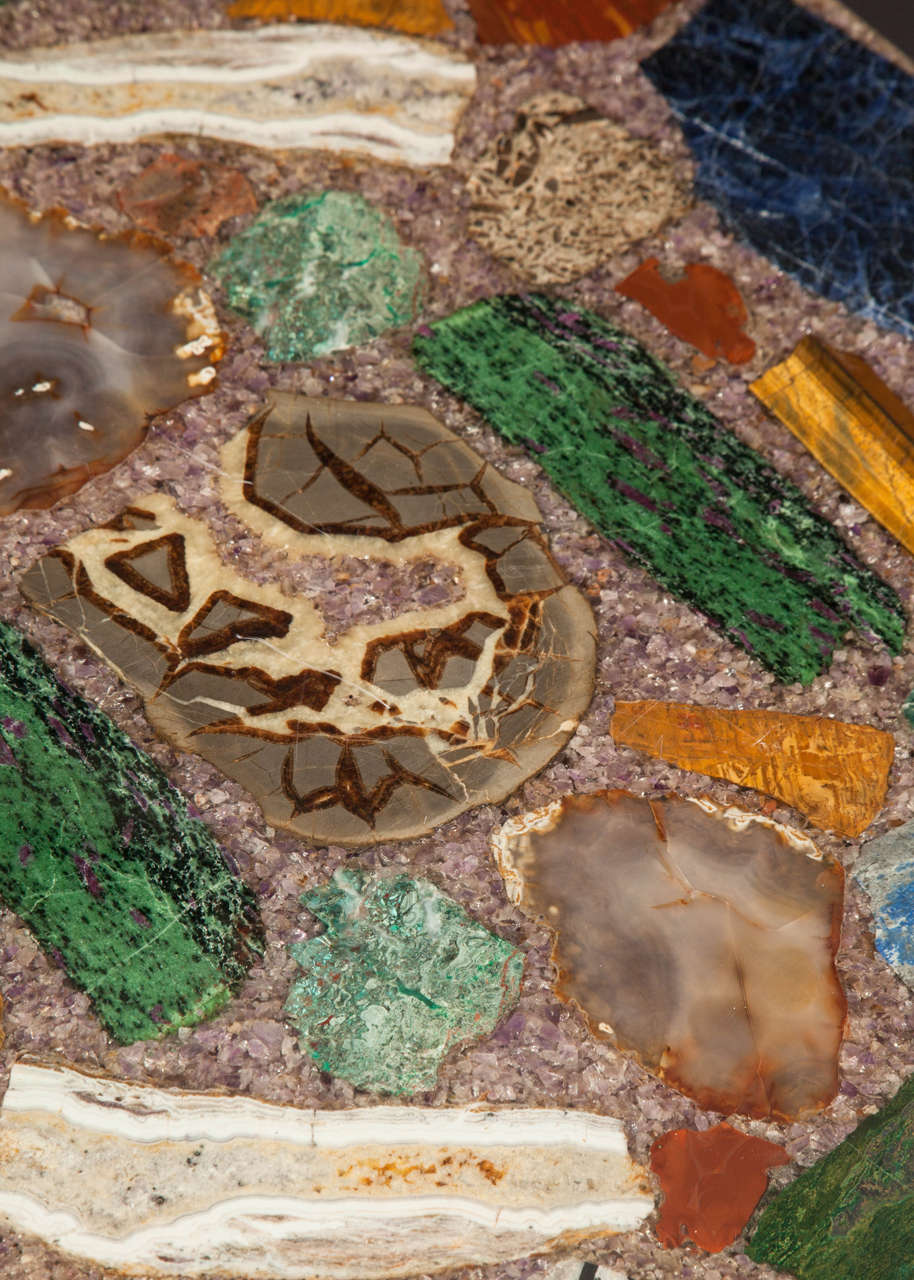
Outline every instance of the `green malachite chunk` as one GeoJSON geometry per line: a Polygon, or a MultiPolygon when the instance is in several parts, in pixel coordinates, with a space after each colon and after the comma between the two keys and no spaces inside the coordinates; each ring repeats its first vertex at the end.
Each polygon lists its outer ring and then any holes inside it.
{"type": "Polygon", "coordinates": [[[390,218],[362,197],[338,190],[289,196],[267,205],[249,227],[238,234],[208,268],[223,287],[230,306],[246,318],[263,339],[270,359],[280,361],[299,361],[370,341],[386,330],[413,321],[424,296],[427,277],[420,252],[401,244],[390,218]]]}
{"type": "Polygon", "coordinates": [[[914,1078],[910,1078],[882,1111],[864,1120],[834,1151],[802,1174],[773,1200],[763,1213],[747,1250],[750,1258],[793,1273],[805,1280],[909,1280],[914,1273],[914,1078]]]}
{"type": "Polygon", "coordinates": [[[896,593],[856,560],[833,527],[810,508],[802,493],[720,423],[705,406],[684,391],[638,341],[601,318],[560,299],[527,294],[482,300],[420,331],[413,348],[418,364],[478,409],[509,441],[528,447],[562,492],[605,534],[668,589],[700,610],[782,680],[808,682],[828,667],[834,648],[851,626],[900,652],[906,621],[896,593]]]}
{"type": "Polygon", "coordinates": [[[487,1036],[517,1000],[524,960],[516,948],[472,919],[461,906],[426,879],[342,869],[327,885],[302,897],[303,904],[326,925],[326,933],[307,942],[291,944],[289,950],[306,974],[293,985],[284,1011],[299,1029],[302,1047],[326,1071],[365,1089],[400,1095],[434,1088],[442,1059],[454,1045],[487,1036]]]}
{"type": "Polygon", "coordinates": [[[30,927],[43,947],[91,997],[96,1012],[110,1034],[121,1043],[156,1037],[174,1028],[197,1023],[224,1006],[263,947],[263,934],[253,893],[231,873],[207,825],[189,814],[186,801],[158,768],[101,711],[63,686],[19,632],[0,622],[0,899],[30,927]]]}

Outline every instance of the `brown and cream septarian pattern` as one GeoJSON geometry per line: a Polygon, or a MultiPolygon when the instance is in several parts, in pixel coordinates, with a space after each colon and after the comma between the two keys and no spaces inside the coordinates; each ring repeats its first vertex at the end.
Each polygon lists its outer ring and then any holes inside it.
{"type": "Polygon", "coordinates": [[[168,258],[166,246],[138,232],[112,237],[81,227],[59,209],[42,215],[31,213],[0,189],[0,516],[24,507],[49,507],[125,457],[144,438],[150,416],[212,388],[223,342],[213,308],[194,267],[168,258]]]}
{"type": "Polygon", "coordinates": [[[894,736],[872,726],[851,724],[824,717],[796,715],[770,710],[716,708],[697,705],[648,700],[616,703],[610,727],[614,740],[685,768],[756,789],[792,805],[818,826],[855,838],[876,818],[885,801],[895,745],[894,736]]]}
{"type": "Polygon", "coordinates": [[[426,412],[418,408],[326,400],[277,393],[223,451],[222,502],[267,547],[295,557],[365,556],[395,564],[431,557],[452,566],[465,591],[438,606],[417,604],[391,620],[353,624],[331,644],[312,601],[246,580],[224,562],[209,526],[185,516],[165,494],[145,496],[109,525],[83,533],[42,560],[24,578],[23,589],[38,605],[77,632],[143,693],[152,724],[183,749],[198,752],[253,792],[269,822],[315,842],[354,845],[421,835],[474,805],[501,800],[561,749],[591,697],[594,674],[594,628],[589,606],[558,570],[539,529],[539,510],[524,488],[507,481],[426,412]]]}
{"type": "Polygon", "coordinates": [[[487,251],[536,284],[572,281],[608,262],[613,255],[658,231],[669,220],[683,215],[690,199],[677,181],[672,167],[651,142],[637,138],[578,98],[553,91],[530,99],[518,114],[511,132],[495,140],[477,162],[468,180],[471,202],[467,230],[487,251]]]}
{"type": "Polygon", "coordinates": [[[844,872],[797,832],[737,809],[672,795],[648,800],[620,790],[568,797],[507,823],[493,838],[493,848],[510,897],[554,928],[559,995],[578,1004],[594,1031],[610,1037],[668,1083],[712,1111],[791,1119],[826,1105],[837,1093],[837,1061],[847,1005],[834,966],[842,915],[844,872]]]}

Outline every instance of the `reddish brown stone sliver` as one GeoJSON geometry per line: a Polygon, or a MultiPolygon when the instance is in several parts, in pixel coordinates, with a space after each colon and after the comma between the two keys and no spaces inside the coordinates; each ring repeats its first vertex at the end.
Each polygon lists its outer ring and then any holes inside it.
{"type": "Polygon", "coordinates": [[[744,331],[748,315],[743,299],[730,277],[713,266],[701,263],[688,263],[684,276],[677,280],[668,280],[659,272],[659,260],[652,256],[615,287],[616,291],[646,307],[672,334],[694,346],[710,359],[723,358],[734,365],[750,361],[756,352],[755,343],[744,331]]]}
{"type": "Polygon", "coordinates": [[[120,206],[139,226],[167,237],[212,235],[230,218],[257,210],[257,202],[249,182],[239,171],[201,163],[173,153],[164,153],[143,170],[134,180],[116,193],[120,206]]]}
{"type": "Polygon", "coordinates": [[[790,1158],[784,1148],[768,1141],[743,1134],[724,1122],[704,1132],[682,1129],[670,1131],[655,1141],[651,1149],[651,1169],[659,1177],[665,1197],[655,1229],[658,1238],[665,1247],[678,1247],[687,1238],[708,1252],[718,1252],[735,1240],[742,1231],[766,1187],[768,1169],[788,1163],[790,1158]]]}

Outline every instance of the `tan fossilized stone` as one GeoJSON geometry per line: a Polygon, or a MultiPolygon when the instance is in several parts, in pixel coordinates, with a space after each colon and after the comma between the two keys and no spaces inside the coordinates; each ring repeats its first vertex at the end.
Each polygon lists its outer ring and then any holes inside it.
{"type": "Polygon", "coordinates": [[[320,613],[310,601],[246,579],[224,561],[209,526],[182,513],[169,496],[145,496],[108,526],[81,533],[29,571],[22,588],[38,605],[75,630],[143,694],[152,723],[181,748],[198,752],[250,789],[270,822],[313,840],[354,844],[420,835],[475,804],[500,799],[548,761],[566,742],[591,696],[594,667],[593,619],[588,606],[557,568],[539,531],[537,506],[524,489],[505,480],[423,410],[279,395],[223,451],[223,504],[265,544],[294,557],[368,556],[397,565],[430,559],[450,565],[464,592],[442,604],[407,608],[392,620],[352,624],[335,642],[327,638],[320,613]]]}
{"type": "Polygon", "coordinates": [[[184,1093],[82,1074],[70,1069],[14,1065],[0,1114],[0,1216],[18,1230],[39,1236],[64,1252],[131,1275],[230,1276],[256,1280],[367,1280],[499,1262],[638,1226],[654,1206],[648,1177],[629,1157],[620,1121],[586,1112],[537,1109],[376,1107],[322,1112],[260,1102],[248,1097],[184,1093]]]}

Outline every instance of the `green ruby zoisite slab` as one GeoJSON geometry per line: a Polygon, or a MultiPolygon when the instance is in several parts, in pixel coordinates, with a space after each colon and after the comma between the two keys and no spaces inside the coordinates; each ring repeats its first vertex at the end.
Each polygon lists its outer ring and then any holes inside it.
{"type": "Polygon", "coordinates": [[[302,902],[327,928],[322,936],[289,946],[290,953],[306,973],[293,986],[284,1011],[299,1029],[302,1048],[326,1071],[365,1089],[400,1095],[433,1088],[444,1056],[454,1045],[488,1035],[517,1001],[523,967],[522,953],[469,916],[460,905],[425,879],[342,869],[327,885],[302,897],[302,902]]]}
{"type": "Polygon", "coordinates": [[[912,1077],[880,1112],[864,1120],[841,1144],[782,1191],[763,1212],[747,1250],[752,1259],[791,1272],[805,1280],[909,1280],[914,1270],[914,1081],[912,1077]]]}
{"type": "Polygon", "coordinates": [[[263,947],[263,933],[253,893],[231,873],[207,825],[189,815],[187,803],[159,769],[101,711],[63,686],[19,632],[0,622],[0,899],[30,927],[42,946],[92,998],[97,1015],[114,1038],[122,1043],[156,1037],[181,1025],[193,1025],[224,1006],[263,947]]]}
{"type": "Polygon", "coordinates": [[[559,299],[527,294],[482,300],[420,331],[412,349],[420,366],[479,410],[504,437],[529,449],[561,490],[597,528],[671,591],[703,612],[731,638],[784,681],[807,683],[828,667],[834,648],[851,626],[899,653],[906,622],[897,594],[856,559],[833,527],[810,508],[800,490],[724,427],[699,401],[677,386],[669,372],[632,337],[596,315],[559,299]]]}

